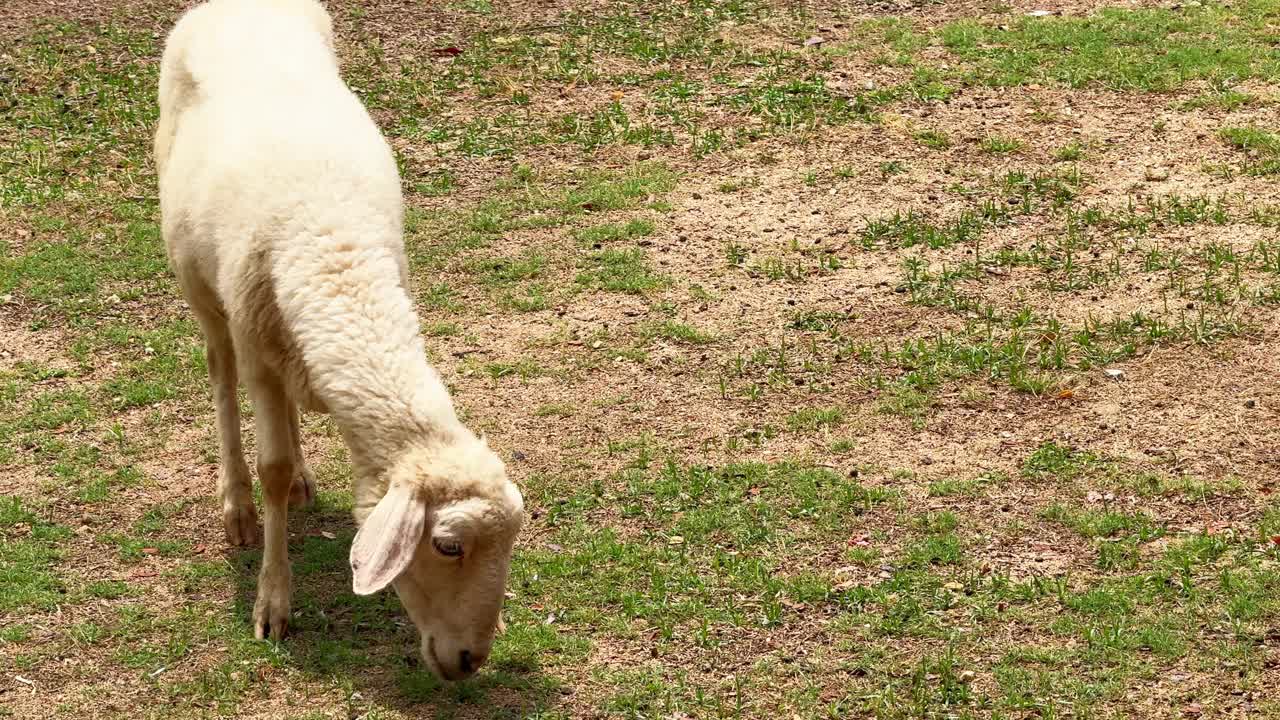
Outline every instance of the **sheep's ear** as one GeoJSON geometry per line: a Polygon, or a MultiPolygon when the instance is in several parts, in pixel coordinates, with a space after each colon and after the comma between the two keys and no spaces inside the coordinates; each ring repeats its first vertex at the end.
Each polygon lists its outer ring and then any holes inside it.
{"type": "Polygon", "coordinates": [[[356,535],[350,550],[350,562],[353,573],[353,591],[359,595],[368,595],[383,589],[403,572],[412,560],[423,533],[426,517],[426,503],[409,488],[394,482],[386,495],[379,501],[356,535]]]}

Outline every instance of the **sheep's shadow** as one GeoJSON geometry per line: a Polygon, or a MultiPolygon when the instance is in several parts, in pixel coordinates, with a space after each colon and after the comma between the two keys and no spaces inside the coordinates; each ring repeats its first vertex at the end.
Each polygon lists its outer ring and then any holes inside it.
{"type": "MultiPolygon", "coordinates": [[[[419,638],[393,591],[385,591],[364,598],[351,592],[348,553],[355,529],[348,510],[320,505],[290,512],[290,550],[294,579],[293,611],[288,635],[283,642],[283,661],[318,679],[338,681],[353,688],[365,701],[404,711],[411,716],[429,705],[448,715],[465,709],[468,716],[521,717],[550,708],[563,696],[556,681],[541,671],[536,654],[505,644],[500,636],[490,662],[474,679],[451,685],[440,683],[422,663],[418,651],[419,638]]],[[[237,589],[233,611],[243,632],[252,633],[252,614],[262,553],[260,547],[235,552],[230,558],[237,570],[237,589]]]]}

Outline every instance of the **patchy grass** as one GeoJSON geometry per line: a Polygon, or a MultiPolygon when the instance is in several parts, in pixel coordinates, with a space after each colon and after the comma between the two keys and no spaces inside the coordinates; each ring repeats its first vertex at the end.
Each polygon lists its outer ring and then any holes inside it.
{"type": "Polygon", "coordinates": [[[813,430],[824,427],[832,427],[838,425],[844,418],[845,413],[841,408],[833,407],[831,408],[811,408],[795,412],[787,418],[788,427],[793,430],[813,430]]]}
{"type": "Polygon", "coordinates": [[[1023,146],[1023,142],[1019,139],[998,135],[990,135],[982,139],[981,148],[985,153],[995,155],[1009,154],[1020,150],[1023,146]]]}
{"type": "Polygon", "coordinates": [[[1136,9],[1102,8],[1085,17],[1020,17],[1008,28],[963,19],[940,28],[939,37],[946,49],[966,65],[968,80],[1002,87],[1049,81],[1075,88],[1097,86],[1120,90],[1165,91],[1195,80],[1229,77],[1273,80],[1280,76],[1280,66],[1261,42],[1269,23],[1280,17],[1280,5],[1273,0],[1251,0],[1240,7],[1226,8],[1214,5],[1174,9],[1136,9]]]}
{"type": "Polygon", "coordinates": [[[915,134],[916,140],[921,144],[932,149],[939,150],[944,150],[951,147],[952,143],[951,139],[946,133],[935,130],[923,130],[915,134]]]}
{"type": "Polygon", "coordinates": [[[1061,162],[1075,162],[1080,160],[1085,156],[1084,147],[1079,143],[1072,142],[1057,148],[1054,152],[1054,159],[1061,162]]]}
{"type": "Polygon", "coordinates": [[[1273,179],[1280,146],[1273,120],[1275,0],[1133,9],[1091,7],[1044,18],[993,5],[978,19],[942,2],[867,21],[828,1],[804,7],[740,0],[522,7],[473,2],[335,9],[344,75],[391,139],[404,182],[411,284],[429,351],[467,424],[485,433],[524,492],[528,514],[492,659],[475,680],[446,687],[421,668],[414,633],[393,594],[352,595],[346,561],[354,530],[348,452],[327,418],[303,416],[304,447],[320,487],[315,507],[290,513],[295,599],[290,636],[280,645],[252,641],[249,620],[261,550],[225,548],[215,506],[217,443],[200,334],[166,270],[150,159],[158,35],[149,16],[128,14],[19,25],[0,62],[0,215],[0,655],[16,679],[0,715],[144,717],[837,718],[1227,716],[1277,713],[1268,636],[1280,618],[1269,410],[1280,280],[1273,179]]]}
{"type": "Polygon", "coordinates": [[[626,250],[616,249],[606,249],[589,256],[583,260],[583,270],[576,276],[575,283],[581,286],[610,292],[639,293],[664,287],[671,282],[668,278],[653,271],[643,250],[636,248],[626,250]]]}
{"type": "Polygon", "coordinates": [[[1250,155],[1255,160],[1245,166],[1246,172],[1253,175],[1280,175],[1280,134],[1256,127],[1228,127],[1221,130],[1219,135],[1232,147],[1250,155]]]}
{"type": "Polygon", "coordinates": [[[43,521],[25,507],[18,497],[0,497],[0,532],[4,533],[4,543],[0,553],[0,576],[7,591],[0,598],[0,611],[7,612],[22,610],[53,610],[61,601],[67,591],[63,581],[53,570],[61,555],[59,547],[71,534],[67,528],[43,521]]]}
{"type": "Polygon", "coordinates": [[[674,321],[667,321],[646,329],[645,334],[678,342],[696,345],[703,345],[713,343],[715,339],[714,335],[698,329],[690,325],[674,321]]]}

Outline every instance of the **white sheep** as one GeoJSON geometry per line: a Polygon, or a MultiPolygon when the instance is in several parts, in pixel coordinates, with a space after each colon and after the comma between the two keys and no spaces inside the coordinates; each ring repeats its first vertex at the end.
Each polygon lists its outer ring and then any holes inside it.
{"type": "Polygon", "coordinates": [[[169,35],[163,55],[159,88],[160,115],[155,143],[163,232],[171,265],[205,336],[220,437],[220,491],[226,535],[233,546],[255,542],[257,520],[240,435],[236,375],[244,378],[257,424],[257,467],[264,498],[264,553],[253,617],[256,637],[282,638],[292,603],[287,531],[287,505],[310,502],[315,487],[300,448],[298,408],[330,413],[349,448],[353,467],[357,533],[350,552],[354,592],[367,595],[392,584],[422,636],[422,656],[437,675],[451,681],[472,674],[489,654],[499,617],[513,544],[523,521],[523,500],[497,455],[458,420],[446,387],[428,362],[408,284],[402,234],[402,198],[394,157],[369,115],[339,76],[329,15],[315,0],[212,0],[185,13],[169,35]]]}

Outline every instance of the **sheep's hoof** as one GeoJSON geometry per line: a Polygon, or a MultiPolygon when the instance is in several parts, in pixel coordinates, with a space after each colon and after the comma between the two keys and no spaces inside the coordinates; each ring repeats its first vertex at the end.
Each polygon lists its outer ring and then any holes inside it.
{"type": "Polygon", "coordinates": [[[225,507],[223,513],[224,526],[228,543],[232,546],[247,546],[255,543],[257,534],[257,514],[252,501],[244,504],[225,507]]]}
{"type": "Polygon", "coordinates": [[[290,602],[288,580],[283,580],[283,589],[278,583],[264,582],[260,579],[260,587],[253,613],[255,636],[258,640],[269,639],[279,641],[283,639],[288,630],[290,611],[290,602]]]}
{"type": "Polygon", "coordinates": [[[278,642],[282,641],[288,629],[288,615],[286,614],[275,619],[255,619],[255,637],[259,640],[264,640],[268,639],[278,642]]]}
{"type": "Polygon", "coordinates": [[[290,490],[289,504],[295,507],[308,506],[313,502],[315,495],[315,487],[314,476],[306,464],[300,466],[299,474],[294,477],[290,490]]]}

